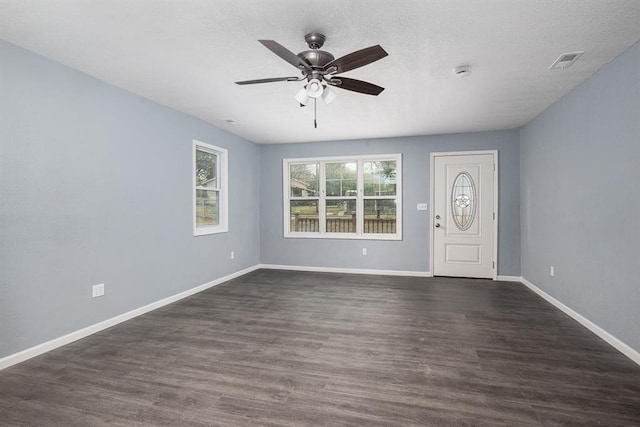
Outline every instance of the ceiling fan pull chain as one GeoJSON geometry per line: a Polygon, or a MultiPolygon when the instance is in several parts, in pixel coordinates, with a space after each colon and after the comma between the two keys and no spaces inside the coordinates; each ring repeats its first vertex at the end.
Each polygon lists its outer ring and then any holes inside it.
{"type": "Polygon", "coordinates": [[[317,128],[317,122],[316,118],[317,114],[317,98],[314,98],[314,128],[317,128]]]}

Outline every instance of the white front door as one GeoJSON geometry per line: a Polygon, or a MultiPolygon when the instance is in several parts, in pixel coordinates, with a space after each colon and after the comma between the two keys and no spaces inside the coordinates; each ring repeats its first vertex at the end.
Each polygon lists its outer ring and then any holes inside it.
{"type": "Polygon", "coordinates": [[[496,151],[482,154],[458,153],[432,153],[433,187],[432,231],[433,239],[433,276],[448,276],[486,278],[496,279],[496,240],[497,220],[496,216],[497,196],[496,192],[497,184],[496,151]]]}

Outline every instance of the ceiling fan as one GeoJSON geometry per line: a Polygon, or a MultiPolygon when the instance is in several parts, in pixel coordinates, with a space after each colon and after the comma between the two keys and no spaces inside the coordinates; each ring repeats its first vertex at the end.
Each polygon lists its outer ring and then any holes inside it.
{"type": "Polygon", "coordinates": [[[311,97],[315,102],[320,96],[327,104],[335,98],[335,94],[330,90],[330,86],[365,94],[377,96],[382,92],[384,88],[368,82],[336,75],[370,64],[385,57],[389,54],[379,45],[368,47],[348,54],[337,59],[330,53],[320,49],[326,40],[325,35],[313,32],[305,35],[305,40],[310,50],[306,50],[299,53],[297,55],[273,40],[258,40],[262,44],[274,53],[300,70],[302,75],[298,77],[280,77],[234,82],[239,85],[245,85],[286,81],[301,81],[306,80],[307,84],[295,96],[301,106],[305,106],[311,97]]]}

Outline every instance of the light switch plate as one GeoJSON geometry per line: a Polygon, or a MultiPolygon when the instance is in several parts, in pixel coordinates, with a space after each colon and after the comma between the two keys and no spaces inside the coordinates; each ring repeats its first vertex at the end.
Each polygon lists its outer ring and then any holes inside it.
{"type": "Polygon", "coordinates": [[[92,297],[94,298],[99,297],[104,295],[104,284],[96,284],[98,285],[93,285],[92,290],[92,297]]]}
{"type": "Polygon", "coordinates": [[[417,206],[417,210],[420,211],[427,211],[428,209],[428,203],[418,203],[417,206]]]}

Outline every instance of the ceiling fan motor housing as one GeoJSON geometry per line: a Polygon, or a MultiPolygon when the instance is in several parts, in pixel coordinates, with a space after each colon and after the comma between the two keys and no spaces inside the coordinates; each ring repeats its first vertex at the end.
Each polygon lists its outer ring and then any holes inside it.
{"type": "MultiPolygon", "coordinates": [[[[331,53],[321,50],[320,49],[326,40],[326,36],[320,33],[311,32],[305,35],[305,40],[310,50],[302,51],[296,55],[308,63],[313,71],[320,71],[327,64],[334,60],[335,58],[331,53]]],[[[318,78],[319,74],[314,72],[313,73],[309,73],[308,78],[318,78]]],[[[319,80],[322,80],[321,76],[319,80]]]]}
{"type": "Polygon", "coordinates": [[[312,68],[323,68],[327,64],[336,58],[330,53],[322,50],[317,49],[315,50],[309,50],[298,53],[298,57],[302,58],[310,64],[312,68]]]}

